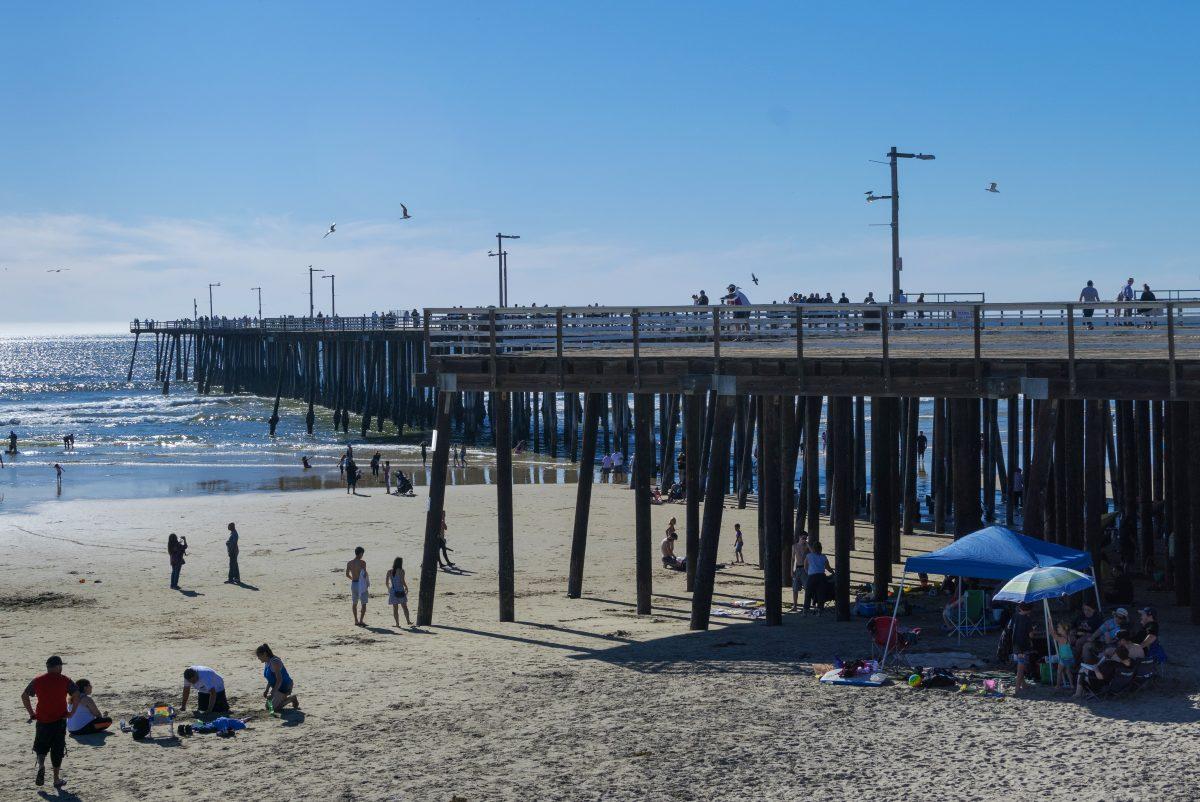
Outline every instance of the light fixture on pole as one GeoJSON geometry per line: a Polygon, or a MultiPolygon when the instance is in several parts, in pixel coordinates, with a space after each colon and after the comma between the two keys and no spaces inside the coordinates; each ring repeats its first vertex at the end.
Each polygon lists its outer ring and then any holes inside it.
{"type": "Polygon", "coordinates": [[[210,305],[210,318],[214,317],[213,310],[213,288],[221,286],[220,281],[215,283],[209,283],[208,285],[210,305]]]}
{"type": "Polygon", "coordinates": [[[324,273],[324,269],[316,269],[311,266],[308,266],[310,304],[310,318],[314,317],[314,307],[313,284],[313,273],[324,273]]]}
{"type": "Polygon", "coordinates": [[[261,322],[262,318],[262,287],[253,287],[250,291],[257,291],[258,295],[258,318],[261,322]]]}
{"type": "Polygon", "coordinates": [[[336,317],[336,304],[335,281],[335,274],[330,273],[322,277],[331,281],[331,317],[336,317]]]}
{"type": "Polygon", "coordinates": [[[489,251],[487,256],[498,258],[498,280],[499,306],[504,307],[505,287],[505,271],[504,260],[507,255],[506,251],[495,252],[489,251]]]}
{"type": "Polygon", "coordinates": [[[504,249],[503,244],[503,239],[519,239],[520,235],[508,235],[497,232],[497,252],[499,263],[500,307],[508,307],[507,264],[507,253],[504,249]]]}
{"type": "Polygon", "coordinates": [[[898,172],[898,159],[907,158],[922,160],[934,160],[935,156],[931,154],[915,153],[900,153],[894,145],[887,154],[891,180],[891,195],[876,196],[873,191],[866,192],[866,202],[869,203],[880,200],[892,200],[892,217],[890,225],[892,229],[892,286],[890,299],[894,304],[900,295],[900,273],[902,269],[902,260],[899,250],[899,201],[898,172]]]}

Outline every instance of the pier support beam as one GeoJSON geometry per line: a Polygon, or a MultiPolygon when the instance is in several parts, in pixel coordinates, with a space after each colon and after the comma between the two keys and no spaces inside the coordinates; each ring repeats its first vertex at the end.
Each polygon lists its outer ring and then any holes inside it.
{"type": "Polygon", "coordinates": [[[851,412],[852,398],[845,396],[831,396],[827,429],[829,433],[827,448],[833,453],[832,468],[833,477],[831,507],[834,531],[835,609],[836,621],[851,621],[850,594],[850,554],[854,546],[854,454],[855,448],[854,425],[851,412]]]}
{"type": "Polygon", "coordinates": [[[433,608],[438,568],[438,553],[442,526],[450,441],[449,416],[453,393],[438,391],[436,405],[436,439],[428,496],[424,545],[416,622],[419,627],[432,625],[433,608]]]}
{"type": "Polygon", "coordinates": [[[1033,537],[1042,538],[1044,531],[1044,515],[1046,486],[1049,480],[1051,456],[1058,413],[1058,403],[1056,400],[1041,401],[1036,412],[1035,436],[1025,484],[1025,496],[1023,515],[1023,532],[1033,537]]]}
{"type": "Polygon", "coordinates": [[[725,482],[728,475],[728,463],[730,452],[730,438],[735,404],[733,396],[716,395],[710,403],[713,421],[700,543],[691,613],[690,630],[703,630],[708,628],[715,578],[715,569],[724,502],[725,482]]]}
{"type": "Polygon", "coordinates": [[[582,448],[582,453],[579,465],[576,503],[570,560],[567,595],[570,599],[581,597],[586,546],[597,442],[597,435],[602,402],[600,396],[594,393],[586,393],[583,414],[584,418],[582,448]]]}
{"type": "MultiPolygon", "coordinates": [[[[885,601],[888,583],[890,582],[892,549],[891,539],[893,508],[893,493],[890,483],[892,476],[889,463],[892,450],[889,441],[893,436],[889,401],[877,396],[871,398],[871,487],[873,530],[873,601],[885,601]]],[[[835,568],[849,556],[836,555],[835,568]]]]}
{"type": "Polygon", "coordinates": [[[508,392],[492,392],[491,397],[492,408],[495,412],[497,513],[498,543],[499,619],[502,623],[515,621],[515,567],[514,544],[512,460],[512,438],[509,426],[511,398],[508,392]]]}
{"type": "Polygon", "coordinates": [[[685,519],[685,552],[687,560],[686,583],[686,590],[690,592],[694,590],[700,540],[700,473],[702,458],[702,417],[704,396],[698,394],[684,397],[685,475],[684,479],[686,512],[685,519]]]}
{"type": "Polygon", "coordinates": [[[764,548],[764,598],[765,620],[767,625],[778,625],[782,624],[781,595],[782,589],[780,527],[781,397],[773,395],[761,397],[762,409],[760,428],[762,435],[762,448],[759,454],[759,460],[762,467],[762,480],[760,485],[759,500],[763,520],[762,537],[764,548]]]}
{"type": "Polygon", "coordinates": [[[1103,537],[1102,517],[1107,511],[1106,490],[1104,428],[1105,418],[1103,414],[1100,401],[1088,400],[1086,404],[1084,455],[1084,533],[1086,550],[1091,554],[1093,566],[1100,566],[1103,537]]]}
{"type": "Polygon", "coordinates": [[[635,478],[635,529],[637,614],[642,615],[651,613],[653,557],[652,553],[651,486],[654,465],[653,422],[653,396],[645,393],[634,394],[635,478]]]}

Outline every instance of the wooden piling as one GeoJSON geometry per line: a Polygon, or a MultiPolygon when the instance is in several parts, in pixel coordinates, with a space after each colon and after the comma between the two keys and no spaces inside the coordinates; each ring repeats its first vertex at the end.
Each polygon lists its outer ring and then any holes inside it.
{"type": "Polygon", "coordinates": [[[598,427],[601,409],[603,405],[602,394],[588,392],[585,396],[583,418],[582,452],[578,471],[577,492],[567,592],[568,597],[577,599],[581,596],[591,496],[595,466],[598,427]]]}
{"type": "Polygon", "coordinates": [[[419,627],[432,625],[433,608],[438,570],[438,556],[442,526],[450,441],[449,416],[453,393],[439,390],[437,400],[436,437],[428,495],[423,555],[416,622],[419,627]]]}
{"type": "Polygon", "coordinates": [[[702,433],[704,396],[700,394],[684,396],[684,421],[685,443],[684,447],[685,467],[685,553],[687,558],[686,589],[689,593],[694,590],[700,539],[700,472],[702,460],[702,433]]]}
{"type": "Polygon", "coordinates": [[[782,588],[780,528],[780,479],[782,434],[781,417],[781,400],[779,396],[761,396],[762,415],[760,421],[760,429],[762,433],[762,447],[759,452],[759,461],[762,466],[762,480],[759,493],[759,504],[763,516],[762,539],[764,546],[764,600],[765,620],[768,625],[774,626],[782,624],[781,596],[782,588]]]}
{"type": "Polygon", "coordinates": [[[827,429],[830,433],[827,446],[834,454],[833,468],[834,482],[832,489],[832,501],[836,506],[833,512],[834,543],[835,615],[837,621],[849,621],[851,617],[850,596],[850,556],[854,546],[854,523],[852,490],[854,483],[854,452],[855,448],[851,410],[851,398],[844,396],[831,396],[827,429]]]}
{"type": "Polygon", "coordinates": [[[654,446],[652,437],[653,417],[653,395],[640,393],[634,395],[635,458],[634,462],[635,488],[636,592],[637,614],[644,615],[652,612],[652,573],[653,567],[651,511],[651,487],[654,463],[654,446]]]}
{"type": "Polygon", "coordinates": [[[708,629],[715,578],[715,567],[719,544],[725,490],[723,483],[728,475],[728,461],[730,450],[730,438],[734,412],[734,399],[730,396],[716,395],[710,404],[713,414],[713,421],[709,467],[706,483],[704,508],[692,606],[690,626],[692,630],[708,629]]]}
{"type": "MultiPolygon", "coordinates": [[[[889,457],[891,452],[887,441],[892,437],[891,418],[887,409],[887,402],[883,397],[871,397],[871,469],[870,474],[873,515],[873,600],[885,602],[887,590],[891,577],[891,536],[893,508],[890,481],[889,457]]],[[[840,557],[835,562],[835,568],[841,561],[840,557]]]]}
{"type": "Polygon", "coordinates": [[[492,407],[496,411],[496,463],[495,470],[497,494],[499,615],[500,622],[511,622],[515,620],[515,567],[514,544],[512,453],[512,438],[509,426],[510,414],[510,394],[506,392],[492,392],[491,397],[492,407]]]}

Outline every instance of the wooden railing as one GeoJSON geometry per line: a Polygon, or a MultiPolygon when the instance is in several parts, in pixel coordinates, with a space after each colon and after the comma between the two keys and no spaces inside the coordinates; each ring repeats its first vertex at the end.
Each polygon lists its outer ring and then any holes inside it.
{"type": "Polygon", "coordinates": [[[421,315],[388,314],[372,316],[342,317],[338,316],[316,317],[239,318],[233,319],[207,318],[164,321],[154,320],[134,320],[130,325],[131,333],[169,332],[203,330],[230,331],[259,330],[286,332],[329,332],[352,331],[371,332],[397,330],[416,330],[422,327],[421,315]]]}

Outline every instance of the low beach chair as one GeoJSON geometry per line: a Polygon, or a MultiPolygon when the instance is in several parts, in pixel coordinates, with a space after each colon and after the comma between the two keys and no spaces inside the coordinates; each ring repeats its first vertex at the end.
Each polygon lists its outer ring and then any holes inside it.
{"type": "Polygon", "coordinates": [[[889,662],[898,661],[904,656],[910,645],[916,641],[919,636],[919,630],[904,631],[896,618],[889,616],[878,616],[873,618],[868,622],[867,627],[872,636],[872,658],[881,661],[886,650],[889,662]]]}
{"type": "Polygon", "coordinates": [[[1145,658],[1134,663],[1134,691],[1139,692],[1153,684],[1159,678],[1159,664],[1152,658],[1145,658]]]}
{"type": "Polygon", "coordinates": [[[151,707],[146,714],[149,720],[150,730],[148,737],[154,738],[156,726],[166,726],[169,735],[174,735],[174,724],[176,716],[175,710],[171,705],[163,703],[158,703],[151,707]]]}

